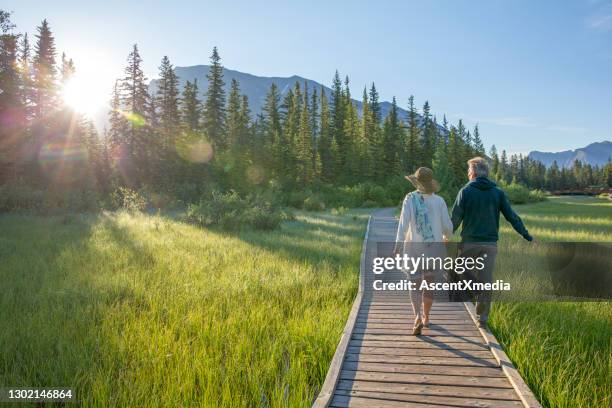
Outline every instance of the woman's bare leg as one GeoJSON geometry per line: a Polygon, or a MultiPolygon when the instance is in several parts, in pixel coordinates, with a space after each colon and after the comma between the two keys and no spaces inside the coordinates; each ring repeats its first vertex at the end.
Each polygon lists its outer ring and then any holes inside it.
{"type": "Polygon", "coordinates": [[[424,290],[423,297],[423,322],[426,327],[430,326],[429,325],[429,319],[430,313],[433,303],[433,295],[432,291],[424,290]]]}

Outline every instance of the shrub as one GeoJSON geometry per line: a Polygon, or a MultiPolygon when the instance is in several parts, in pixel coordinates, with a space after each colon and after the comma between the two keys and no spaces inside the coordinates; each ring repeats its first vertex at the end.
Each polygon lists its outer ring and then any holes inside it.
{"type": "Polygon", "coordinates": [[[541,190],[537,189],[533,190],[531,190],[529,194],[529,198],[530,202],[539,202],[544,201],[548,198],[545,192],[541,190]]]}
{"type": "Polygon", "coordinates": [[[293,191],[288,194],[285,201],[287,205],[296,208],[300,209],[304,207],[304,203],[305,201],[311,193],[306,190],[304,191],[293,191]]]}
{"type": "Polygon", "coordinates": [[[147,206],[147,200],[138,192],[125,187],[118,187],[111,195],[111,203],[114,209],[123,209],[132,212],[140,212],[145,210],[147,206]]]}
{"type": "Polygon", "coordinates": [[[241,197],[237,192],[231,191],[224,193],[214,191],[209,198],[204,198],[197,204],[190,204],[187,210],[186,217],[187,221],[200,226],[212,226],[217,225],[226,230],[237,230],[243,227],[249,227],[262,230],[269,230],[277,228],[283,220],[287,219],[290,216],[280,211],[268,201],[264,200],[261,196],[252,196],[245,198],[241,197]]]}
{"type": "Polygon", "coordinates": [[[313,194],[305,199],[303,208],[308,211],[321,211],[325,209],[325,204],[323,200],[319,195],[313,194]]]}
{"type": "Polygon", "coordinates": [[[41,190],[36,190],[24,184],[10,184],[0,186],[0,212],[6,212],[20,210],[38,210],[41,208],[44,197],[44,192],[41,190]]]}
{"type": "Polygon", "coordinates": [[[348,210],[348,208],[341,206],[340,207],[331,209],[331,214],[333,215],[345,215],[348,210]]]}
{"type": "Polygon", "coordinates": [[[520,184],[514,182],[504,187],[503,187],[508,197],[509,201],[513,204],[521,204],[537,202],[542,201],[546,199],[545,193],[540,190],[530,190],[526,187],[520,184]]]}

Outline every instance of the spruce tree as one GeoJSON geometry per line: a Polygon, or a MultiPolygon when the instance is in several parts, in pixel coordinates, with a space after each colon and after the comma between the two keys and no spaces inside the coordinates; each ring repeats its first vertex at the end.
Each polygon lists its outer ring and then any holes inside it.
{"type": "Polygon", "coordinates": [[[491,174],[493,175],[494,179],[498,173],[499,169],[500,162],[496,147],[495,145],[492,145],[490,151],[490,156],[492,161],[491,174]]]}
{"type": "Polygon", "coordinates": [[[421,137],[421,144],[420,148],[421,150],[422,166],[429,167],[431,168],[435,149],[436,149],[436,133],[437,131],[434,126],[434,123],[431,117],[429,101],[425,101],[423,108],[423,117],[421,137]]]}
{"type": "Polygon", "coordinates": [[[382,119],[380,102],[379,101],[379,95],[375,86],[374,82],[373,82],[370,89],[369,96],[370,109],[372,113],[372,119],[375,125],[378,126],[380,125],[382,119]]]}
{"type": "Polygon", "coordinates": [[[204,108],[204,127],[206,135],[211,142],[216,150],[223,150],[227,145],[227,141],[225,138],[225,94],[223,76],[223,68],[220,62],[221,60],[216,46],[214,47],[210,58],[211,64],[209,72],[207,75],[208,82],[208,86],[204,108]]]}
{"type": "Polygon", "coordinates": [[[55,56],[56,56],[55,41],[46,19],[45,19],[37,29],[35,54],[33,62],[34,77],[33,79],[34,111],[33,111],[35,118],[41,119],[50,113],[56,105],[57,99],[57,74],[55,56]]]}
{"type": "Polygon", "coordinates": [[[485,154],[485,149],[482,141],[480,137],[479,127],[477,123],[474,128],[473,145],[474,153],[478,156],[484,156],[485,154]]]}
{"type": "MultiPolygon", "coordinates": [[[[384,121],[383,127],[382,156],[382,172],[378,173],[383,177],[387,177],[399,174],[401,170],[400,156],[402,139],[402,133],[397,111],[397,103],[395,97],[393,97],[391,109],[384,121]]],[[[382,182],[383,180],[379,178],[378,182],[382,182]]]]}
{"type": "Polygon", "coordinates": [[[227,108],[227,140],[230,148],[235,148],[240,138],[241,128],[241,98],[239,84],[236,79],[232,79],[229,94],[227,108]]]}
{"type": "Polygon", "coordinates": [[[441,141],[437,144],[432,162],[432,168],[436,178],[440,184],[441,188],[439,193],[450,206],[456,194],[458,187],[452,170],[449,163],[449,159],[447,151],[447,147],[444,141],[441,141]]]}
{"type": "Polygon", "coordinates": [[[299,121],[299,126],[296,143],[296,147],[297,177],[297,181],[303,185],[307,185],[313,181],[314,175],[314,152],[312,142],[312,133],[310,125],[311,119],[308,106],[308,97],[307,88],[304,89],[305,99],[301,109],[299,121]]]}
{"type": "Polygon", "coordinates": [[[199,132],[201,128],[200,122],[201,118],[202,106],[201,102],[198,97],[198,90],[197,79],[194,79],[194,82],[186,81],[183,91],[181,103],[180,107],[182,126],[187,132],[195,134],[199,132]]]}
{"type": "Polygon", "coordinates": [[[405,150],[405,160],[403,164],[406,171],[413,172],[419,167],[424,166],[421,152],[419,146],[420,130],[418,124],[418,118],[416,108],[414,102],[414,96],[409,96],[408,113],[408,132],[405,150]]]}
{"type": "Polygon", "coordinates": [[[29,121],[32,117],[33,109],[32,107],[35,100],[33,92],[33,77],[31,55],[31,48],[28,35],[26,32],[21,41],[19,49],[19,58],[18,65],[20,74],[21,96],[22,104],[24,108],[25,121],[29,121]]]}
{"type": "Polygon", "coordinates": [[[320,173],[321,175],[321,179],[326,182],[331,182],[334,178],[333,148],[332,131],[330,112],[327,97],[324,88],[321,89],[320,106],[320,135],[318,141],[318,154],[321,167],[320,173]]]}
{"type": "Polygon", "coordinates": [[[21,167],[18,156],[21,152],[22,132],[25,126],[25,106],[23,102],[20,87],[20,78],[17,68],[17,36],[11,32],[13,26],[10,20],[10,14],[0,10],[0,118],[2,118],[0,129],[0,182],[16,179],[21,167]]]}
{"type": "Polygon", "coordinates": [[[337,148],[337,152],[334,155],[334,174],[339,178],[343,175],[347,154],[347,146],[344,134],[344,119],[346,111],[344,92],[338,71],[336,71],[332,85],[331,104],[331,131],[332,139],[337,148]]]}
{"type": "Polygon", "coordinates": [[[62,53],[61,60],[61,69],[60,74],[61,82],[63,85],[67,83],[75,73],[75,66],[73,60],[66,57],[65,53],[62,53]]]}
{"type": "Polygon", "coordinates": [[[146,182],[150,175],[150,143],[147,136],[146,119],[150,112],[150,99],[147,88],[147,80],[141,67],[142,61],[136,44],[135,43],[128,57],[128,63],[125,70],[125,76],[121,84],[121,105],[124,112],[124,117],[129,121],[126,133],[126,154],[128,158],[125,165],[123,174],[128,185],[136,187],[146,182]]]}

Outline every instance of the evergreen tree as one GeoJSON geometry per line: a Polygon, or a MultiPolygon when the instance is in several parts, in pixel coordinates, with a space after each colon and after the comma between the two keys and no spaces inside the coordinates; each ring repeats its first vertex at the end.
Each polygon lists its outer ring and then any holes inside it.
{"type": "Polygon", "coordinates": [[[436,136],[437,130],[431,116],[429,103],[426,101],[423,107],[423,121],[422,128],[421,147],[420,145],[422,159],[421,166],[425,166],[431,168],[435,149],[436,149],[436,136]]]}
{"type": "Polygon", "coordinates": [[[379,99],[379,95],[375,86],[374,81],[371,86],[369,95],[370,109],[372,113],[372,118],[373,122],[376,126],[380,125],[382,118],[381,109],[379,99]]]}
{"type": "Polygon", "coordinates": [[[13,25],[10,21],[10,13],[0,10],[0,116],[1,120],[0,133],[0,182],[16,179],[21,167],[18,156],[21,152],[22,131],[25,124],[25,112],[20,87],[20,77],[18,72],[17,55],[17,46],[18,36],[12,33],[13,25]]]}
{"type": "Polygon", "coordinates": [[[418,118],[413,96],[409,96],[408,115],[408,136],[405,149],[406,155],[404,165],[406,171],[410,172],[414,172],[417,168],[422,166],[423,162],[421,152],[419,148],[419,142],[420,132],[418,124],[418,118]]]}
{"type": "Polygon", "coordinates": [[[335,174],[339,179],[343,174],[347,156],[347,145],[344,134],[344,119],[346,111],[344,93],[342,87],[342,83],[338,71],[336,71],[332,85],[331,104],[331,131],[332,139],[336,145],[337,151],[334,155],[335,174]]]}
{"type": "Polygon", "coordinates": [[[501,154],[497,175],[496,173],[496,178],[499,182],[508,183],[511,181],[509,177],[509,167],[508,162],[507,155],[505,150],[502,150],[502,156],[501,154]]]}
{"type": "Polygon", "coordinates": [[[382,159],[384,171],[380,172],[387,177],[399,174],[401,169],[400,156],[402,137],[402,133],[397,111],[397,103],[395,97],[393,97],[391,109],[388,115],[385,119],[383,127],[383,138],[382,147],[383,155],[382,159]]]}
{"type": "Polygon", "coordinates": [[[183,91],[181,103],[181,113],[182,125],[184,129],[191,133],[195,133],[199,132],[201,128],[200,124],[202,108],[201,102],[198,98],[198,90],[197,79],[194,79],[194,82],[186,81],[183,91]]]}
{"type": "Polygon", "coordinates": [[[126,160],[123,172],[126,183],[131,186],[139,186],[146,182],[150,175],[150,144],[147,136],[146,119],[150,111],[149,95],[147,88],[147,80],[141,67],[142,61],[136,44],[135,43],[128,57],[128,63],[125,70],[125,76],[121,84],[121,105],[128,123],[125,140],[126,152],[126,160]]]}
{"type": "Polygon", "coordinates": [[[210,71],[207,75],[208,82],[208,86],[204,108],[204,127],[206,135],[213,145],[216,150],[223,150],[227,145],[225,138],[225,96],[223,76],[223,68],[220,62],[220,57],[216,46],[214,48],[210,59],[211,63],[210,71]]]}
{"type": "Polygon", "coordinates": [[[34,74],[33,82],[34,104],[34,115],[36,119],[41,119],[50,113],[56,105],[57,99],[57,75],[55,58],[56,54],[55,41],[48,24],[44,19],[41,26],[37,27],[38,34],[36,36],[37,40],[33,64],[34,74]]]}
{"type": "Polygon", "coordinates": [[[318,154],[321,167],[320,173],[322,181],[331,182],[334,177],[333,148],[332,131],[329,107],[326,94],[324,88],[321,89],[320,106],[320,134],[318,142],[318,154]]]}
{"type": "Polygon", "coordinates": [[[159,125],[162,133],[164,149],[167,150],[172,146],[177,135],[180,124],[178,78],[174,69],[167,56],[163,56],[159,69],[159,77],[156,95],[156,108],[159,125]]]}
{"type": "Polygon", "coordinates": [[[499,169],[500,161],[497,151],[496,146],[492,144],[490,151],[490,155],[492,162],[491,174],[492,174],[495,178],[498,173],[499,169]]]}
{"type": "Polygon", "coordinates": [[[296,156],[297,156],[296,160],[298,169],[297,174],[297,181],[302,184],[308,184],[312,182],[314,177],[314,152],[312,142],[312,133],[310,125],[311,118],[310,115],[308,101],[308,92],[305,84],[304,96],[304,102],[302,103],[299,121],[299,126],[296,144],[297,149],[296,156]]]}
{"type": "Polygon", "coordinates": [[[227,137],[228,143],[231,148],[234,148],[240,138],[241,128],[241,98],[239,84],[236,79],[232,79],[229,94],[227,108],[227,137]]]}
{"type": "Polygon", "coordinates": [[[475,155],[480,156],[484,156],[485,154],[485,149],[482,141],[480,137],[479,127],[477,123],[474,128],[473,147],[473,148],[475,155]]]}
{"type": "Polygon", "coordinates": [[[453,172],[450,166],[447,150],[447,147],[444,141],[440,141],[437,145],[432,162],[432,169],[441,187],[439,194],[444,198],[446,202],[450,205],[456,195],[458,188],[453,172]]]}
{"type": "Polygon", "coordinates": [[[75,73],[75,66],[73,60],[66,57],[65,53],[62,53],[61,60],[61,68],[60,75],[62,84],[65,85],[75,73]]]}
{"type": "Polygon", "coordinates": [[[33,92],[33,77],[31,55],[31,48],[28,35],[26,32],[21,41],[19,49],[19,58],[18,65],[20,74],[21,96],[22,104],[24,108],[25,121],[29,121],[32,117],[33,109],[32,107],[35,99],[33,92]]]}

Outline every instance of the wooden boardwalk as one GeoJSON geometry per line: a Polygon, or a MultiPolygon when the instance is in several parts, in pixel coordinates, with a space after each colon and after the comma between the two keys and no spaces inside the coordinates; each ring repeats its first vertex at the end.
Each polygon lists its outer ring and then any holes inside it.
{"type": "Polygon", "coordinates": [[[360,288],[320,393],[313,407],[445,407],[539,407],[539,404],[491,333],[476,326],[473,305],[463,303],[435,302],[431,314],[430,328],[424,328],[422,337],[411,335],[414,317],[407,292],[374,291],[372,285],[375,279],[391,282],[406,278],[401,272],[386,272],[381,275],[374,275],[371,269],[372,259],[376,255],[379,242],[394,242],[397,225],[392,209],[377,210],[371,217],[362,250],[360,288]]]}

